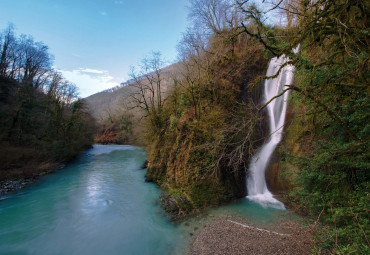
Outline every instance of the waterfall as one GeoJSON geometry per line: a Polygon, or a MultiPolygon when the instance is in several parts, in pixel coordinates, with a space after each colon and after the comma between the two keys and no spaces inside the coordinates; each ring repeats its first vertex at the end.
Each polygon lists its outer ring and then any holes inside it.
{"type": "MultiPolygon", "coordinates": [[[[260,204],[264,207],[273,207],[279,209],[285,209],[284,204],[275,199],[267,187],[265,177],[265,172],[272,154],[282,138],[287,106],[287,102],[289,94],[289,89],[281,96],[270,102],[266,107],[268,115],[269,127],[269,138],[266,143],[264,143],[251,160],[249,167],[249,175],[247,181],[247,186],[248,194],[247,198],[260,204]]],[[[278,76],[272,79],[265,80],[264,85],[263,104],[267,103],[267,102],[287,88],[285,85],[292,85],[294,76],[294,66],[290,65],[286,65],[282,69],[278,76]]],[[[266,75],[267,77],[276,75],[280,67],[289,60],[288,58],[283,55],[282,56],[271,59],[266,75]]],[[[294,51],[298,51],[298,47],[294,51]]]]}

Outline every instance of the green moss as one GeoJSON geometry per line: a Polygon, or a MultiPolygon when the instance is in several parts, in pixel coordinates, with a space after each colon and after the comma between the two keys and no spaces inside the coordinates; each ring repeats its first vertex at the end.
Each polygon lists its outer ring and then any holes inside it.
{"type": "Polygon", "coordinates": [[[212,182],[208,181],[201,181],[203,182],[196,183],[192,186],[190,188],[188,192],[189,195],[192,201],[196,208],[201,208],[205,206],[214,206],[218,205],[221,201],[222,200],[222,196],[219,191],[212,182]]]}
{"type": "MultiPolygon", "coordinates": [[[[258,139],[256,125],[258,118],[255,113],[255,107],[258,96],[257,89],[248,90],[252,85],[254,79],[265,71],[266,61],[262,48],[255,42],[246,38],[241,38],[236,44],[225,44],[224,36],[230,36],[227,34],[215,36],[210,43],[210,50],[218,53],[206,61],[208,65],[201,68],[200,76],[192,77],[194,74],[191,69],[188,74],[190,79],[176,81],[164,104],[160,118],[162,122],[158,125],[152,125],[149,118],[146,133],[149,168],[146,175],[148,181],[155,181],[166,193],[162,198],[163,207],[172,214],[181,215],[201,210],[206,207],[215,206],[245,195],[245,168],[254,139],[258,139]],[[251,140],[245,141],[245,136],[251,140]]],[[[195,63],[183,63],[193,69],[195,63]]]]}

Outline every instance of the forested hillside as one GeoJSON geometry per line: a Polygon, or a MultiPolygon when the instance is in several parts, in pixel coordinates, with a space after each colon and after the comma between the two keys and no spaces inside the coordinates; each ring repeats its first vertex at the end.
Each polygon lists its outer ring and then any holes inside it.
{"type": "Polygon", "coordinates": [[[0,52],[1,56],[0,63],[0,180],[23,178],[29,178],[47,172],[55,170],[59,164],[67,161],[75,157],[81,152],[92,145],[94,121],[87,109],[83,100],[78,98],[77,87],[64,79],[61,74],[52,69],[52,57],[48,51],[48,47],[42,43],[34,41],[32,37],[24,35],[20,36],[16,35],[13,28],[10,26],[0,33],[0,52]]]}
{"type": "MultiPolygon", "coordinates": [[[[369,132],[369,40],[368,19],[369,5],[360,0],[342,1],[276,1],[258,7],[249,1],[203,0],[192,0],[189,8],[192,24],[179,43],[179,71],[167,98],[161,98],[160,87],[142,87],[136,102],[146,117],[146,143],[148,154],[147,180],[156,182],[166,193],[161,200],[164,207],[174,215],[182,216],[210,205],[215,205],[246,195],[245,181],[249,160],[257,145],[263,142],[265,132],[264,115],[259,95],[259,86],[270,58],[284,54],[291,59],[286,63],[296,66],[295,84],[286,87],[283,92],[292,91],[285,139],[279,149],[280,167],[277,174],[282,176],[288,188],[287,199],[327,227],[322,236],[322,249],[327,249],[334,253],[365,254],[369,252],[369,132]],[[280,15],[280,22],[271,21],[271,15],[280,15]],[[300,44],[298,55],[291,51],[300,44]]],[[[161,80],[153,74],[153,79],[161,80]]]]}
{"type": "Polygon", "coordinates": [[[143,145],[143,139],[140,138],[143,131],[142,125],[143,113],[134,101],[137,94],[142,86],[151,87],[150,79],[153,71],[160,73],[161,80],[159,81],[161,88],[161,93],[165,98],[172,85],[178,71],[178,64],[173,64],[167,67],[164,61],[160,58],[160,53],[153,52],[151,55],[144,59],[140,65],[140,70],[134,70],[129,74],[131,79],[117,87],[91,95],[85,99],[90,110],[97,123],[98,128],[95,137],[97,143],[139,144],[143,145]],[[149,61],[156,54],[161,61],[158,66],[153,66],[149,61]]]}

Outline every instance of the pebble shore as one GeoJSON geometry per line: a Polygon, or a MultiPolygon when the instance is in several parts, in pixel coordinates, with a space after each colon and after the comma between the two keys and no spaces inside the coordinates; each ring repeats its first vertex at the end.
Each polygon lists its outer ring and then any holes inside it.
{"type": "Polygon", "coordinates": [[[0,181],[0,200],[1,198],[1,197],[13,191],[18,190],[33,183],[35,180],[34,178],[30,179],[21,178],[21,179],[14,180],[10,180],[0,181]]]}
{"type": "Polygon", "coordinates": [[[266,229],[251,225],[238,218],[218,218],[206,224],[195,236],[191,245],[191,255],[222,255],[231,254],[235,255],[256,254],[301,254],[299,255],[311,254],[314,247],[314,242],[312,236],[312,229],[303,226],[299,223],[294,221],[284,221],[277,224],[273,228],[266,229]]]}
{"type": "Polygon", "coordinates": [[[59,163],[44,163],[37,165],[33,166],[25,166],[23,170],[28,170],[27,175],[18,169],[18,175],[14,175],[10,178],[4,180],[0,180],[0,198],[9,193],[23,188],[30,185],[38,180],[42,176],[52,173],[59,169],[63,168],[66,165],[59,163]]]}

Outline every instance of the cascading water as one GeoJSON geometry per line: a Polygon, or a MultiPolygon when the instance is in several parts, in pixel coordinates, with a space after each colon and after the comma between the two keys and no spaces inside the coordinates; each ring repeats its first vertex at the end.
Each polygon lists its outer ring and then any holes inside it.
{"type": "MultiPolygon", "coordinates": [[[[265,172],[272,154],[282,138],[287,106],[287,102],[289,94],[289,89],[281,96],[270,102],[266,107],[268,112],[269,128],[270,136],[268,140],[258,151],[253,157],[249,166],[249,175],[247,181],[248,199],[255,201],[265,207],[273,207],[279,209],[285,209],[284,204],[275,199],[267,187],[265,177],[265,172]]],[[[264,94],[263,103],[265,104],[274,97],[282,93],[286,85],[292,85],[294,76],[294,66],[290,65],[287,65],[283,67],[278,76],[272,79],[265,80],[264,85],[264,94]]],[[[282,56],[271,59],[266,76],[268,77],[276,75],[282,65],[288,61],[289,59],[283,55],[282,56]]],[[[298,51],[298,47],[294,51],[298,51]]]]}

